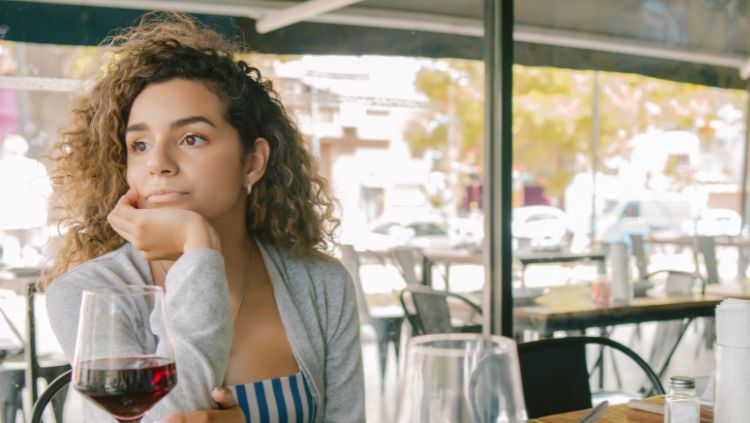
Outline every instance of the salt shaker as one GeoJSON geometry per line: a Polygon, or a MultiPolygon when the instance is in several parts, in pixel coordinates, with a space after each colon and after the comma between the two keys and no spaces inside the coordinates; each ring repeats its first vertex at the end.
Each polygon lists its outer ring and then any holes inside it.
{"type": "Polygon", "coordinates": [[[700,423],[700,402],[695,389],[695,381],[693,377],[676,376],[670,377],[670,386],[665,402],[664,423],[700,423]]]}

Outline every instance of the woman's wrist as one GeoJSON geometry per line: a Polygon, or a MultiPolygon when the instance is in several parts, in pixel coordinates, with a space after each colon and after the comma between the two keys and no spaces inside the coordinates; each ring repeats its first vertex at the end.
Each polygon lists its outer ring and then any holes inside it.
{"type": "Polygon", "coordinates": [[[186,253],[192,250],[209,248],[221,252],[221,244],[217,233],[207,220],[201,216],[199,216],[187,226],[186,233],[185,242],[183,246],[183,252],[186,253]]]}

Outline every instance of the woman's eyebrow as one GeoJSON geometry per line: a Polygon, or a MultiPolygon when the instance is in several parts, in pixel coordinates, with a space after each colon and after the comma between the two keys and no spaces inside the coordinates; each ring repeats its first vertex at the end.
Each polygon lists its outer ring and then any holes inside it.
{"type": "Polygon", "coordinates": [[[192,116],[180,119],[172,123],[170,126],[171,129],[175,129],[184,126],[194,123],[202,122],[207,124],[215,128],[217,126],[213,122],[206,117],[201,115],[195,115],[197,116],[192,116]]]}
{"type": "MultiPolygon", "coordinates": [[[[216,126],[211,120],[204,116],[200,115],[196,115],[179,119],[175,121],[170,125],[170,129],[174,129],[185,126],[190,124],[202,122],[207,124],[215,128],[216,126]]],[[[144,123],[135,123],[127,127],[125,132],[143,131],[148,130],[148,125],[144,123]]]]}

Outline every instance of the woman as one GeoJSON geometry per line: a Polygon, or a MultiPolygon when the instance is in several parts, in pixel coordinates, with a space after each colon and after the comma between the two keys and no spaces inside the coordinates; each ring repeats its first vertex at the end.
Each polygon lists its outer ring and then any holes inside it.
{"type": "Polygon", "coordinates": [[[364,421],[364,390],[355,294],[349,276],[339,262],[322,253],[331,245],[335,219],[326,181],[316,175],[313,159],[272,88],[258,70],[232,58],[236,51],[218,34],[181,14],[146,15],[139,25],[111,40],[112,58],[91,91],[74,105],[71,122],[56,149],[55,191],[65,212],[69,231],[47,279],[47,305],[52,326],[67,356],[72,359],[82,289],[127,284],[159,285],[164,288],[178,371],[178,386],[146,415],[143,421],[282,421],[349,422],[364,421]],[[291,388],[301,399],[288,400],[291,388]],[[269,390],[273,386],[284,386],[284,392],[269,390]],[[241,406],[236,406],[232,393],[237,394],[241,406]]]}

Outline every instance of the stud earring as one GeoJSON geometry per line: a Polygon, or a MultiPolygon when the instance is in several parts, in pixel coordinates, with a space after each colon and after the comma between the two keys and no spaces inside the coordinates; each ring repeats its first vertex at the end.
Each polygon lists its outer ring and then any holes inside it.
{"type": "Polygon", "coordinates": [[[250,195],[252,191],[252,185],[253,184],[249,183],[246,188],[247,190],[247,194],[250,195]]]}

